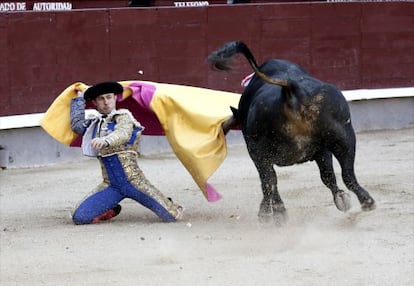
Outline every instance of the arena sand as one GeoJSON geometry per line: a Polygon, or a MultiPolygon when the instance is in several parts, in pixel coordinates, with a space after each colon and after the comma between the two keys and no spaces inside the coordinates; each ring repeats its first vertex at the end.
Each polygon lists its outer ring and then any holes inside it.
{"type": "MultiPolygon", "coordinates": [[[[285,168],[277,168],[280,192],[288,210],[289,220],[283,227],[259,223],[257,216],[258,208],[262,197],[258,175],[243,145],[230,146],[227,158],[209,181],[224,195],[221,201],[212,204],[206,201],[187,172],[173,154],[145,157],[140,160],[140,165],[150,180],[166,194],[186,207],[183,221],[176,223],[161,223],[151,212],[130,200],[122,201],[122,214],[109,222],[93,225],[75,226],[70,219],[71,208],[100,181],[100,171],[96,160],[83,160],[77,163],[27,169],[9,169],[0,171],[0,282],[1,286],[16,285],[156,285],[322,285],[414,285],[414,129],[357,133],[356,175],[359,181],[377,201],[377,210],[369,212],[361,212],[355,195],[351,194],[353,207],[346,213],[339,212],[334,206],[330,192],[321,182],[316,164],[312,162],[285,168]]],[[[335,164],[339,185],[343,188],[339,166],[335,164]]]]}

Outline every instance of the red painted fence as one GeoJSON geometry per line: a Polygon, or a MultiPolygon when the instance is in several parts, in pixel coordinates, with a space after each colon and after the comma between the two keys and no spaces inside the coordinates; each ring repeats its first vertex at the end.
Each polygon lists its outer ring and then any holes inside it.
{"type": "Polygon", "coordinates": [[[226,41],[243,40],[249,45],[259,63],[269,58],[282,58],[296,62],[319,78],[333,83],[343,89],[401,87],[414,86],[414,2],[381,2],[321,3],[307,3],[246,4],[242,5],[215,5],[191,8],[176,8],[172,7],[93,9],[52,12],[0,12],[0,116],[44,112],[58,94],[71,83],[81,81],[89,84],[106,80],[147,80],[196,86],[240,92],[240,79],[252,71],[244,59],[236,62],[240,70],[229,74],[209,70],[206,60],[207,55],[226,41]]]}

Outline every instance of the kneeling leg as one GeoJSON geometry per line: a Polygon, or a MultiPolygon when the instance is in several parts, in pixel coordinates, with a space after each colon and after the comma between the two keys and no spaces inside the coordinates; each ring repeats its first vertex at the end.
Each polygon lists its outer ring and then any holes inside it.
{"type": "Polygon", "coordinates": [[[78,205],[73,214],[72,218],[75,224],[88,224],[97,222],[101,220],[106,220],[110,218],[108,216],[104,217],[103,215],[109,211],[113,209],[114,213],[112,217],[119,214],[120,208],[118,204],[124,197],[117,191],[111,187],[108,187],[104,189],[95,192],[89,196],[78,205]]]}

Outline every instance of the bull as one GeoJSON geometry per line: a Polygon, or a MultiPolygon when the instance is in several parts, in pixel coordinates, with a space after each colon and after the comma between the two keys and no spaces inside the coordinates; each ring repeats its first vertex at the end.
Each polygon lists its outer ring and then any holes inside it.
{"type": "Polygon", "coordinates": [[[348,211],[351,206],[349,194],[338,188],[333,166],[333,155],[337,160],[342,170],[342,178],[346,187],[356,195],[363,211],[375,210],[375,201],[367,191],[358,183],[354,170],[356,139],[347,102],[340,90],[333,85],[322,81],[312,76],[300,66],[287,60],[273,59],[266,61],[259,67],[253,55],[245,43],[239,41],[233,41],[225,44],[209,55],[208,61],[212,69],[227,71],[232,70],[232,57],[237,54],[243,54],[254,71],[254,75],[242,94],[237,109],[231,107],[233,115],[222,124],[225,134],[229,129],[239,126],[241,130],[250,156],[259,174],[263,195],[259,210],[259,218],[267,220],[273,217],[278,223],[286,220],[286,208],[279,194],[277,183],[277,176],[274,166],[288,166],[314,160],[319,168],[321,181],[331,190],[336,208],[344,212],[348,211]]]}

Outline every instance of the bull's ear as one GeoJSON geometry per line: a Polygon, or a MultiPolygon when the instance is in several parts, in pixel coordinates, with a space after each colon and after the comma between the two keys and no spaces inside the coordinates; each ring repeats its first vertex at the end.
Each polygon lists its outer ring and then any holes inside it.
{"type": "Polygon", "coordinates": [[[237,121],[238,119],[238,109],[234,108],[235,107],[230,106],[230,108],[233,114],[233,116],[237,121]]]}

